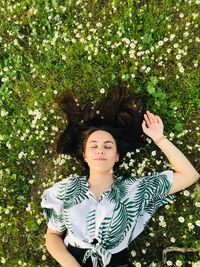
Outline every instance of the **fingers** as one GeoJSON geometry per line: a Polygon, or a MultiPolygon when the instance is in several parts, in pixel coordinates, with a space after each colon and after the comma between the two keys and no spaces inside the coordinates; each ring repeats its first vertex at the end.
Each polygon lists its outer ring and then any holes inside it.
{"type": "Polygon", "coordinates": [[[160,117],[156,115],[157,119],[159,124],[162,124],[162,121],[160,117]]]}
{"type": "Polygon", "coordinates": [[[149,117],[145,114],[144,113],[144,117],[147,127],[151,126],[150,125],[150,122],[149,117]]]}
{"type": "Polygon", "coordinates": [[[155,123],[156,122],[156,118],[155,118],[154,114],[148,111],[147,112],[148,116],[151,123],[155,123]]]}
{"type": "Polygon", "coordinates": [[[146,126],[146,123],[144,119],[142,123],[142,128],[144,129],[148,128],[146,126]]]}
{"type": "Polygon", "coordinates": [[[148,111],[147,111],[145,115],[144,113],[145,122],[146,120],[147,126],[148,126],[153,123],[162,123],[162,122],[159,116],[155,115],[152,113],[148,111]]]}
{"type": "Polygon", "coordinates": [[[148,127],[153,123],[154,123],[154,118],[153,114],[148,111],[147,111],[145,115],[144,113],[144,116],[146,123],[148,127]]]}

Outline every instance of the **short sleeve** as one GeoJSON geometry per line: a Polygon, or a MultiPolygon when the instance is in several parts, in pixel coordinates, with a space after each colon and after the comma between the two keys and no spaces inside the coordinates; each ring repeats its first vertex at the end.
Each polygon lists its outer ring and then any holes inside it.
{"type": "Polygon", "coordinates": [[[65,222],[64,221],[63,206],[63,202],[62,197],[65,193],[66,191],[66,187],[67,179],[64,179],[63,181],[56,183],[50,188],[44,190],[42,198],[41,206],[43,209],[43,214],[46,220],[48,227],[52,229],[53,230],[61,232],[66,230],[65,222]]]}
{"type": "Polygon", "coordinates": [[[139,210],[138,216],[135,224],[130,238],[130,242],[136,238],[143,230],[149,220],[153,215],[158,208],[165,204],[170,203],[174,199],[174,195],[168,195],[172,185],[173,181],[173,171],[168,170],[160,173],[155,173],[151,176],[146,176],[141,178],[138,183],[136,196],[135,198],[140,201],[139,210]]]}
{"type": "Polygon", "coordinates": [[[162,197],[166,197],[168,194],[172,186],[173,182],[173,171],[169,170],[158,173],[154,173],[153,177],[149,176],[151,177],[149,181],[150,185],[152,183],[155,185],[155,190],[153,190],[153,193],[152,198],[156,198],[154,199],[164,196],[162,197]],[[151,180],[152,178],[152,181],[151,180]]]}

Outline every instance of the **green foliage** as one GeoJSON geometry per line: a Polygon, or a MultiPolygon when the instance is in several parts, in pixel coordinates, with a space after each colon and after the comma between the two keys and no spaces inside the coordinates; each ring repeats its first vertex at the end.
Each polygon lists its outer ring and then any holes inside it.
{"type": "MultiPolygon", "coordinates": [[[[99,100],[116,87],[121,79],[131,92],[145,94],[147,99],[146,108],[160,116],[163,120],[165,134],[186,156],[199,171],[199,134],[200,74],[199,65],[200,55],[199,22],[200,24],[199,1],[171,1],[167,0],[155,1],[58,1],[54,0],[22,1],[9,1],[1,1],[0,14],[0,133],[0,221],[1,225],[0,240],[0,258],[2,266],[59,266],[46,250],[44,236],[47,227],[40,206],[41,196],[45,188],[50,187],[53,183],[71,175],[81,175],[84,169],[73,159],[68,156],[56,154],[56,139],[59,133],[65,129],[66,119],[55,102],[55,97],[61,95],[66,86],[70,87],[80,104],[99,100]],[[101,88],[105,88],[105,93],[101,93],[101,88]]],[[[197,183],[189,188],[177,194],[175,202],[161,208],[146,227],[144,232],[130,244],[130,264],[134,266],[155,266],[161,259],[163,249],[170,246],[199,248],[200,187],[197,183]]],[[[147,148],[134,151],[126,156],[122,165],[116,173],[127,175],[149,175],[154,171],[160,172],[171,167],[161,151],[148,139],[147,148]]],[[[176,261],[180,260],[183,266],[197,266],[200,253],[184,253],[174,252],[168,254],[167,259],[172,262],[172,266],[182,266],[176,261]]]]}

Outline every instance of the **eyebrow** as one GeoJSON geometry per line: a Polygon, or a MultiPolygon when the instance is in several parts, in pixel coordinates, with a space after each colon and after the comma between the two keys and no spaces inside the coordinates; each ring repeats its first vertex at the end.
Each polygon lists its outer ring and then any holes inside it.
{"type": "MultiPolygon", "coordinates": [[[[110,143],[115,144],[111,141],[106,141],[103,143],[110,143]]],[[[97,141],[93,140],[88,143],[96,142],[97,144],[97,141]]]]}

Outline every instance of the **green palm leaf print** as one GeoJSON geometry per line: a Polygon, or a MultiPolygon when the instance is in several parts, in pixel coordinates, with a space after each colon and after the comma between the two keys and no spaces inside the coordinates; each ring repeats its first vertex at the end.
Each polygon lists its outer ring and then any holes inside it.
{"type": "Polygon", "coordinates": [[[80,203],[88,197],[86,194],[86,193],[88,190],[87,184],[85,182],[85,178],[83,177],[78,177],[80,178],[74,177],[72,178],[71,178],[66,189],[66,185],[61,183],[59,187],[58,194],[58,198],[63,200],[63,207],[64,209],[68,209],[75,205],[79,204],[80,203]]]}
{"type": "Polygon", "coordinates": [[[112,202],[117,203],[118,201],[126,196],[129,190],[129,188],[133,183],[136,180],[131,178],[127,179],[125,178],[124,177],[123,182],[119,179],[118,179],[115,181],[113,186],[111,186],[111,190],[109,196],[108,194],[108,199],[112,204],[112,202]]]}
{"type": "Polygon", "coordinates": [[[57,215],[54,209],[53,208],[51,209],[43,208],[43,213],[47,223],[47,225],[50,219],[54,222],[52,223],[56,224],[60,229],[58,230],[63,231],[65,230],[65,226],[63,224],[63,219],[61,215],[57,215]]]}
{"type": "MultiPolygon", "coordinates": [[[[159,177],[151,176],[144,177],[143,179],[139,179],[139,183],[137,187],[137,193],[135,196],[136,205],[139,213],[143,210],[145,210],[148,214],[152,215],[158,207],[159,207],[163,204],[169,202],[166,198],[166,191],[170,186],[170,182],[166,179],[166,175],[160,175],[159,177]]],[[[173,197],[168,196],[168,199],[173,198],[173,197]]]]}
{"type": "Polygon", "coordinates": [[[93,238],[95,233],[95,221],[96,211],[95,209],[91,211],[90,211],[88,216],[87,217],[87,222],[86,220],[87,225],[87,229],[91,238],[93,238]]]}
{"type": "Polygon", "coordinates": [[[134,209],[134,202],[130,201],[127,197],[127,199],[122,200],[116,204],[116,206],[114,210],[113,217],[106,217],[102,223],[100,227],[99,236],[103,242],[102,244],[104,248],[108,249],[112,249],[116,247],[121,243],[134,222],[136,212],[134,209]]]}

